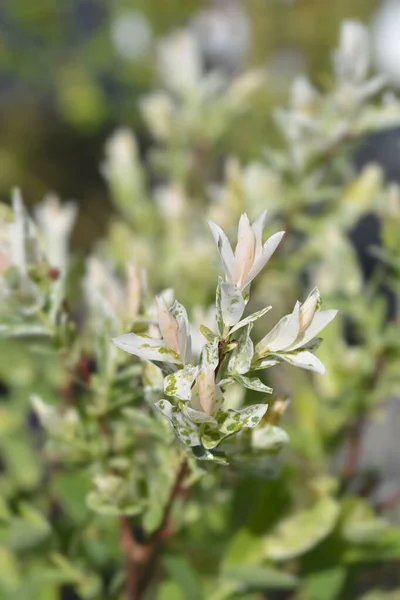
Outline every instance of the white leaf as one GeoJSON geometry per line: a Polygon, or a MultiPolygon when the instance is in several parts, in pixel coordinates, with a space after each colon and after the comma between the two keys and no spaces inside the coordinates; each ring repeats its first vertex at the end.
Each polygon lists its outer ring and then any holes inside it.
{"type": "Polygon", "coordinates": [[[298,336],[300,323],[299,319],[300,303],[297,302],[291,315],[287,315],[281,319],[278,323],[256,346],[256,353],[262,355],[266,350],[270,352],[278,352],[285,349],[295,342],[298,336]]]}
{"type": "Polygon", "coordinates": [[[181,364],[182,362],[180,357],[172,350],[170,350],[162,340],[139,335],[132,333],[128,333],[112,339],[113,343],[119,348],[129,353],[137,356],[145,360],[174,363],[172,364],[181,364]]]}
{"type": "Polygon", "coordinates": [[[252,436],[252,446],[254,449],[274,452],[278,452],[289,440],[289,436],[284,430],[276,426],[266,425],[268,426],[256,428],[252,436]]]}
{"type": "Polygon", "coordinates": [[[335,317],[338,311],[336,310],[328,310],[324,311],[320,311],[316,312],[310,324],[306,330],[295,340],[295,343],[286,348],[290,351],[294,350],[303,346],[316,337],[335,317]]]}
{"type": "Polygon", "coordinates": [[[234,284],[223,282],[220,284],[221,290],[221,307],[224,324],[231,327],[235,325],[240,320],[245,308],[245,302],[241,292],[234,284]]]}
{"type": "Polygon", "coordinates": [[[222,261],[226,276],[227,281],[232,281],[232,276],[234,261],[234,256],[232,248],[226,235],[220,227],[213,222],[209,221],[208,223],[215,241],[219,253],[222,261]]]}
{"type": "Polygon", "coordinates": [[[186,363],[190,361],[191,355],[191,344],[190,329],[189,322],[186,310],[182,304],[175,300],[175,301],[171,308],[171,313],[176,320],[178,324],[178,340],[179,352],[183,362],[186,363]]]}
{"type": "Polygon", "coordinates": [[[243,284],[243,288],[250,284],[253,279],[259,274],[271,257],[277,248],[283,237],[286,232],[278,232],[272,235],[266,242],[259,257],[255,260],[243,284]]]}
{"type": "Polygon", "coordinates": [[[230,335],[241,328],[249,324],[250,324],[264,316],[264,315],[273,307],[269,306],[256,312],[250,315],[244,319],[238,322],[230,331],[230,335]]]}
{"type": "Polygon", "coordinates": [[[279,358],[295,366],[321,374],[325,374],[325,367],[323,364],[315,355],[308,351],[299,351],[301,352],[290,354],[278,354],[279,358]]]}

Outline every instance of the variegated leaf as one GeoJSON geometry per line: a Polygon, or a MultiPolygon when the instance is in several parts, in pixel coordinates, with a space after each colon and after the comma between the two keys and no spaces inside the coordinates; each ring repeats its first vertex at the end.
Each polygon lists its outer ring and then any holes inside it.
{"type": "Polygon", "coordinates": [[[222,336],[224,331],[224,324],[222,312],[221,301],[221,288],[222,280],[223,279],[219,278],[219,282],[216,291],[216,319],[218,332],[220,336],[222,336]]]}
{"type": "Polygon", "coordinates": [[[233,377],[238,383],[249,389],[263,393],[272,393],[273,389],[265,385],[259,378],[255,377],[250,378],[242,375],[237,374],[233,377]]]}
{"type": "Polygon", "coordinates": [[[215,333],[205,325],[201,324],[199,330],[200,328],[200,331],[207,341],[211,342],[217,337],[218,337],[216,333],[215,333]]]}
{"type": "Polygon", "coordinates": [[[215,370],[217,368],[219,360],[219,338],[217,337],[213,339],[213,341],[208,343],[203,346],[201,357],[201,363],[202,367],[210,367],[215,370]]]}
{"type": "Polygon", "coordinates": [[[172,405],[168,400],[162,399],[154,405],[168,420],[174,429],[180,440],[187,446],[196,446],[200,445],[200,440],[198,428],[190,419],[183,414],[179,407],[172,405]]]}
{"type": "Polygon", "coordinates": [[[167,362],[175,364],[181,364],[182,362],[177,353],[167,347],[164,341],[160,339],[151,338],[147,336],[129,333],[114,338],[112,340],[117,347],[127,352],[145,360],[157,361],[162,362],[167,362]]]}
{"type": "Polygon", "coordinates": [[[252,323],[264,316],[272,308],[271,306],[267,306],[267,307],[252,314],[238,322],[230,331],[230,335],[241,328],[246,326],[247,325],[252,323]]]}
{"type": "Polygon", "coordinates": [[[239,338],[237,345],[232,352],[229,358],[227,372],[230,374],[244,374],[248,372],[250,368],[254,352],[254,347],[250,335],[251,325],[248,325],[246,329],[239,338]]]}
{"type": "Polygon", "coordinates": [[[244,428],[252,428],[257,426],[268,409],[268,404],[255,404],[240,410],[236,410],[230,409],[226,412],[220,411],[217,415],[217,419],[219,427],[219,431],[228,435],[235,433],[244,428]]]}
{"type": "Polygon", "coordinates": [[[164,381],[164,392],[169,396],[173,396],[185,401],[189,401],[191,397],[191,389],[198,373],[198,367],[194,367],[190,365],[186,365],[183,369],[174,372],[167,376],[164,381]]]}
{"type": "Polygon", "coordinates": [[[281,354],[279,355],[281,359],[295,366],[309,370],[319,374],[325,374],[325,367],[323,364],[315,355],[308,351],[301,351],[291,354],[281,354]]]}
{"type": "Polygon", "coordinates": [[[241,292],[234,284],[225,282],[220,283],[221,293],[221,308],[224,325],[231,327],[235,325],[240,320],[245,308],[245,302],[241,292]]]}

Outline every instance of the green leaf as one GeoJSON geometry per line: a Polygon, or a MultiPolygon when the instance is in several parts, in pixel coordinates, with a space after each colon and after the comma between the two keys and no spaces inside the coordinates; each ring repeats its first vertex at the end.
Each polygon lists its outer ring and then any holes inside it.
{"type": "Polygon", "coordinates": [[[200,331],[207,341],[211,342],[217,337],[218,337],[216,333],[215,333],[205,325],[201,324],[199,330],[200,328],[200,331]]]}
{"type": "Polygon", "coordinates": [[[259,535],[257,535],[251,530],[246,527],[243,527],[237,531],[231,539],[225,554],[223,569],[227,569],[241,565],[259,563],[263,557],[263,538],[259,535]]]}
{"type": "Polygon", "coordinates": [[[166,555],[163,560],[164,567],[170,576],[179,586],[184,594],[184,597],[191,600],[203,600],[204,597],[201,580],[189,561],[183,555],[166,555]]]}
{"type": "Polygon", "coordinates": [[[367,503],[358,498],[348,502],[350,505],[347,509],[341,530],[343,537],[349,542],[353,544],[368,544],[373,542],[380,538],[383,533],[387,531],[389,524],[386,520],[376,516],[373,510],[367,503]]]}
{"type": "Polygon", "coordinates": [[[51,528],[49,524],[43,516],[37,511],[26,503],[19,504],[19,516],[10,520],[9,541],[12,550],[19,551],[33,548],[40,544],[50,536],[51,528]]]}
{"type": "Polygon", "coordinates": [[[239,591],[259,589],[263,590],[272,589],[284,589],[288,590],[296,588],[298,581],[295,576],[272,567],[259,565],[246,565],[244,566],[238,565],[232,568],[223,569],[222,576],[239,584],[239,591]]]}
{"type": "Polygon", "coordinates": [[[339,504],[332,498],[326,497],[318,500],[314,506],[308,509],[302,510],[280,521],[271,534],[265,537],[265,556],[276,561],[288,560],[304,554],[319,544],[325,538],[329,535],[335,526],[339,515],[340,509],[339,504]]]}
{"type": "Polygon", "coordinates": [[[342,566],[335,567],[314,572],[304,578],[301,586],[302,596],[303,597],[308,600],[340,600],[340,594],[345,582],[346,576],[347,575],[346,568],[342,566]]]}

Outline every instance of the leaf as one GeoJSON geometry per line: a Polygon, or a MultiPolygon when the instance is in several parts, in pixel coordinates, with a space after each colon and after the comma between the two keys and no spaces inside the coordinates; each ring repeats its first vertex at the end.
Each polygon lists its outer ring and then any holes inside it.
{"type": "Polygon", "coordinates": [[[200,331],[207,341],[211,342],[217,337],[218,337],[216,333],[215,333],[209,328],[206,325],[202,324],[199,329],[200,329],[200,331]]]}
{"type": "Polygon", "coordinates": [[[163,399],[153,405],[169,420],[179,438],[186,446],[196,446],[200,445],[200,440],[197,426],[187,417],[182,413],[179,407],[174,406],[167,400],[163,399]]]}
{"type": "Polygon", "coordinates": [[[239,565],[243,565],[258,563],[263,559],[263,541],[261,536],[256,534],[250,529],[246,527],[242,527],[231,537],[230,542],[226,551],[223,566],[223,571],[228,570],[239,565]]]}
{"type": "Polygon", "coordinates": [[[164,341],[160,339],[151,338],[147,336],[129,333],[113,338],[112,340],[117,347],[129,353],[137,356],[142,359],[152,361],[169,362],[175,364],[182,364],[182,360],[177,353],[167,347],[164,341]]]}
{"type": "Polygon", "coordinates": [[[218,430],[207,430],[201,437],[202,443],[207,449],[211,449],[217,446],[224,438],[237,432],[244,428],[252,428],[258,425],[269,405],[256,404],[237,411],[232,409],[225,411],[218,411],[215,416],[218,423],[218,430]]]}
{"type": "Polygon", "coordinates": [[[273,389],[265,385],[260,379],[256,377],[251,378],[241,375],[237,374],[233,377],[238,383],[249,389],[263,393],[267,393],[269,394],[273,392],[273,389]]]}
{"type": "Polygon", "coordinates": [[[342,525],[341,532],[344,538],[349,542],[353,544],[369,544],[374,542],[378,539],[388,530],[389,524],[386,520],[377,516],[369,505],[361,499],[354,499],[351,503],[342,525]]]}
{"type": "Polygon", "coordinates": [[[216,318],[218,333],[221,337],[223,335],[224,331],[224,324],[222,312],[221,301],[221,286],[222,280],[223,279],[219,278],[219,282],[216,289],[216,318]]]}
{"type": "Polygon", "coordinates": [[[170,576],[179,586],[184,594],[184,597],[191,600],[204,600],[204,595],[202,589],[202,582],[190,562],[183,555],[177,556],[168,555],[164,557],[163,562],[165,569],[170,576]]]}
{"type": "Polygon", "coordinates": [[[340,594],[345,582],[347,573],[345,567],[341,566],[335,567],[314,572],[304,578],[301,586],[302,596],[308,600],[340,600],[340,594]]]}
{"type": "Polygon", "coordinates": [[[274,561],[288,560],[304,554],[319,544],[324,538],[328,536],[333,529],[337,521],[340,510],[338,503],[330,497],[326,497],[321,499],[311,508],[300,511],[280,521],[274,531],[265,538],[265,556],[274,561]]]}
{"type": "Polygon", "coordinates": [[[233,326],[240,320],[245,308],[245,302],[242,294],[238,288],[232,283],[223,282],[220,284],[221,292],[221,308],[224,325],[229,326],[233,326]]]}
{"type": "Polygon", "coordinates": [[[197,376],[199,369],[190,365],[188,365],[181,369],[167,376],[164,380],[164,392],[169,396],[176,397],[184,401],[190,400],[191,396],[191,388],[197,376]]]}
{"type": "Polygon", "coordinates": [[[11,519],[9,533],[9,542],[12,549],[18,551],[29,549],[37,546],[50,536],[51,532],[51,527],[45,518],[37,511],[26,503],[19,504],[19,516],[11,519]]]}
{"type": "Polygon", "coordinates": [[[281,450],[283,446],[289,442],[289,436],[284,430],[276,426],[270,425],[258,428],[253,432],[252,441],[252,447],[256,450],[262,450],[270,452],[277,452],[281,450]]]}
{"type": "Polygon", "coordinates": [[[241,328],[246,326],[250,324],[264,316],[273,307],[269,306],[256,312],[250,315],[244,319],[238,322],[230,331],[230,335],[241,328]]]}
{"type": "Polygon", "coordinates": [[[303,368],[314,372],[320,374],[325,374],[325,368],[323,364],[315,355],[308,351],[299,351],[301,352],[285,353],[280,353],[277,357],[297,367],[303,368]]]}
{"type": "Polygon", "coordinates": [[[244,566],[238,565],[233,568],[223,569],[222,576],[239,584],[240,586],[240,591],[259,589],[263,590],[272,589],[283,589],[288,590],[296,588],[298,584],[298,579],[293,575],[269,566],[257,565],[248,565],[244,566]]]}
{"type": "Polygon", "coordinates": [[[254,352],[254,347],[250,335],[251,325],[248,325],[246,329],[239,338],[237,346],[234,349],[229,358],[227,372],[234,375],[238,374],[241,375],[247,373],[250,368],[254,352]]]}
{"type": "Polygon", "coordinates": [[[214,370],[217,368],[219,361],[219,339],[217,336],[213,341],[206,344],[203,347],[201,355],[201,367],[209,367],[214,370]]]}
{"type": "Polygon", "coordinates": [[[251,370],[259,370],[269,368],[273,366],[274,366],[280,362],[279,358],[275,356],[269,356],[261,359],[257,358],[257,355],[255,355],[254,359],[257,359],[252,362],[251,366],[251,370]]]}

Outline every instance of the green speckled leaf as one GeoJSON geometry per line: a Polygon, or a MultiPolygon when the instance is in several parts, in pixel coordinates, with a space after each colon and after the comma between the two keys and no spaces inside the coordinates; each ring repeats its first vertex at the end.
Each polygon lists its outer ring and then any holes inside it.
{"type": "Polygon", "coordinates": [[[202,367],[210,367],[215,370],[218,364],[219,360],[218,350],[219,344],[219,339],[215,338],[212,342],[205,344],[202,350],[201,359],[201,363],[202,367]]]}
{"type": "Polygon", "coordinates": [[[183,443],[188,446],[195,446],[200,445],[200,439],[197,425],[182,413],[179,407],[174,406],[167,400],[163,399],[158,402],[155,405],[169,421],[174,428],[175,432],[183,443]]]}
{"type": "Polygon", "coordinates": [[[169,396],[173,396],[185,401],[191,400],[191,388],[198,373],[198,367],[194,367],[189,364],[182,369],[175,372],[167,376],[164,381],[164,392],[169,396]]]}

